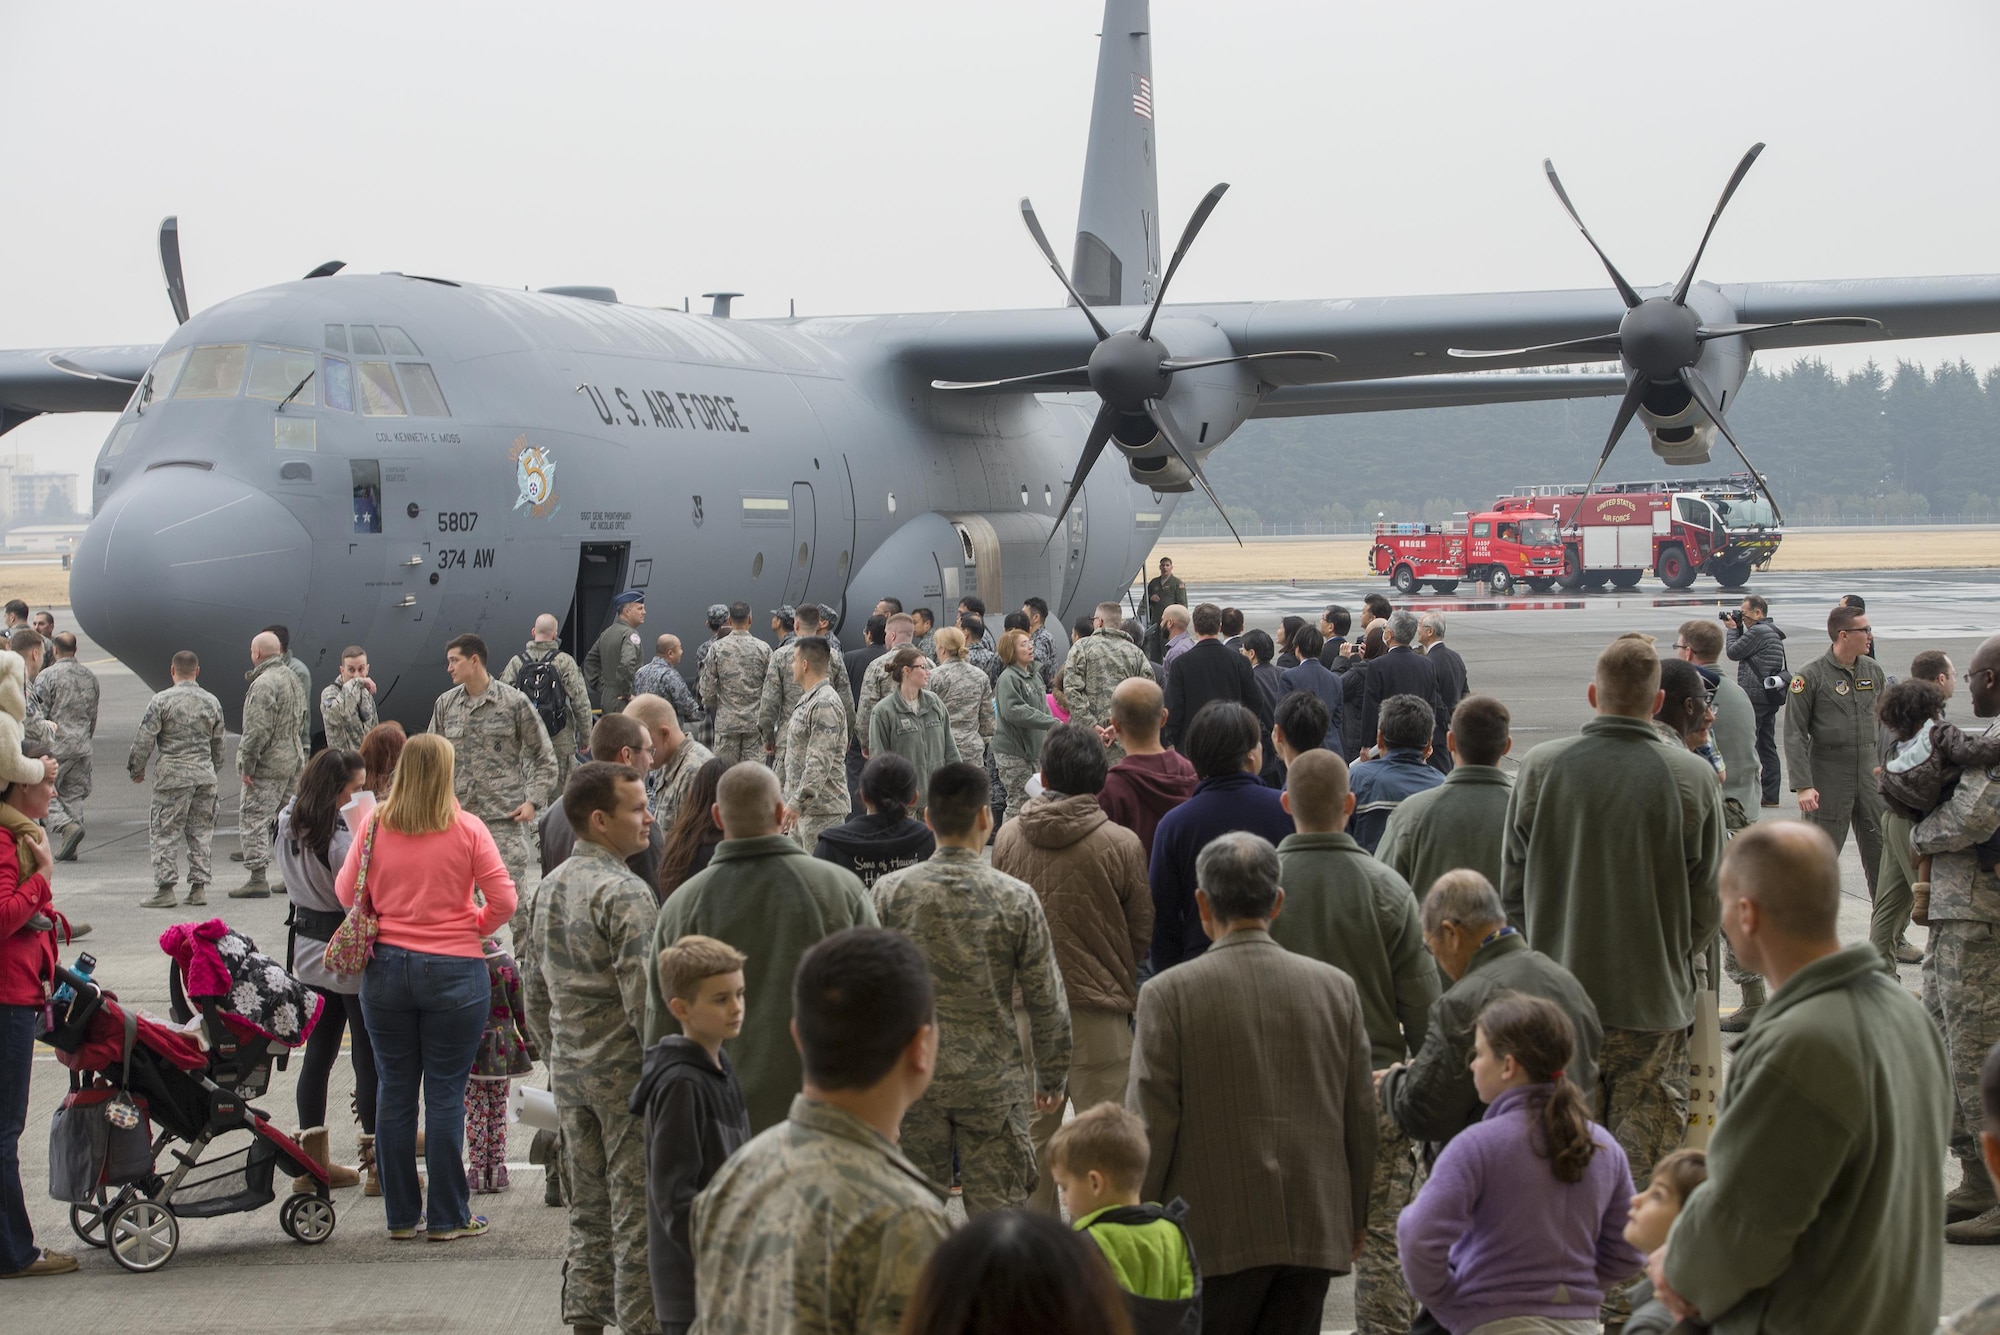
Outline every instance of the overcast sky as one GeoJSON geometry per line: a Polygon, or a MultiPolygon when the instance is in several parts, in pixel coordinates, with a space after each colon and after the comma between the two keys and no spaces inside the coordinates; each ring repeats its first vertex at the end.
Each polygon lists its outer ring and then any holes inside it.
{"type": "MultiPolygon", "coordinates": [[[[1059,292],[1021,228],[1014,201],[1030,194],[1066,259],[1081,173],[1101,6],[1093,0],[567,4],[369,4],[6,4],[0,14],[8,77],[0,85],[0,347],[160,341],[173,329],[154,246],[159,218],[177,212],[193,307],[302,274],[324,260],[504,285],[611,284],[626,301],[665,305],[716,287],[745,290],[739,315],[810,314],[1056,305],[1059,292]]],[[[1769,142],[1709,248],[1701,277],[1724,281],[2000,272],[2000,178],[1990,163],[2000,112],[2000,5],[1923,0],[1901,3],[1397,3],[1153,0],[1154,82],[1166,234],[1215,180],[1234,185],[1174,285],[1182,301],[1566,288],[1607,281],[1540,175],[1550,155],[1595,234],[1635,284],[1671,281],[1687,261],[1723,180],[1751,141],[1769,142]]],[[[46,468],[85,472],[112,419],[85,416],[33,421],[7,438],[46,468]]],[[[1998,338],[1875,345],[1877,358],[2000,364],[1998,338]]],[[[1866,360],[1860,347],[1827,353],[1840,368],[1866,360]]]]}

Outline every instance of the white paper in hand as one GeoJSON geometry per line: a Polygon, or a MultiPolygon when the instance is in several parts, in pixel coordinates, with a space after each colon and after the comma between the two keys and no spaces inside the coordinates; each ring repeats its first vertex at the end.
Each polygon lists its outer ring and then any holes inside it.
{"type": "Polygon", "coordinates": [[[376,796],[365,788],[356,791],[348,803],[341,808],[341,812],[350,830],[358,832],[376,805],[376,796]]]}

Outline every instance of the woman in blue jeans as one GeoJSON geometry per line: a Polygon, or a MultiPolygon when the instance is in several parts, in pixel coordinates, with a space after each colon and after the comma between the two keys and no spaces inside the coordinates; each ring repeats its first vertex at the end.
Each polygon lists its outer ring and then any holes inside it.
{"type": "Polygon", "coordinates": [[[351,907],[362,885],[379,920],[378,944],[362,978],[360,998],[377,1068],[376,1154],[391,1239],[445,1241],[484,1233],[488,1220],[471,1214],[463,1161],[464,1093],[491,1001],[482,940],[506,923],[517,906],[516,890],[485,824],[459,807],[454,795],[454,750],[442,736],[420,735],[405,745],[389,796],[358,833],[335,882],[338,899],[351,907]],[[425,1201],[416,1168],[416,1112],[420,1084],[423,1096],[429,1193],[425,1201]]]}

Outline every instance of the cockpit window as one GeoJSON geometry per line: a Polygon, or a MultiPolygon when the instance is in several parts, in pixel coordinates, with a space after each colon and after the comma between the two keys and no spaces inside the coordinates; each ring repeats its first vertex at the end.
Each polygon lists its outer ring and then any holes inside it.
{"type": "Polygon", "coordinates": [[[348,351],[348,344],[345,326],[340,324],[325,324],[324,345],[329,350],[344,352],[348,351]]]}
{"type": "Polygon", "coordinates": [[[189,356],[186,371],[174,393],[175,398],[211,398],[234,397],[241,391],[249,349],[245,344],[198,345],[189,356]]]}
{"type": "Polygon", "coordinates": [[[105,459],[116,458],[123,454],[128,447],[140,423],[133,421],[124,423],[115,428],[107,443],[104,453],[105,459]]]}
{"type": "Polygon", "coordinates": [[[368,354],[381,355],[384,349],[374,327],[365,325],[356,325],[351,327],[352,351],[357,354],[368,354]]]}
{"type": "Polygon", "coordinates": [[[353,384],[351,366],[346,359],[329,355],[322,358],[322,377],[326,407],[349,413],[353,408],[353,384]]]}
{"type": "Polygon", "coordinates": [[[406,411],[390,364],[386,362],[364,361],[357,364],[362,414],[369,416],[405,416],[406,411]]]}
{"type": "Polygon", "coordinates": [[[411,416],[423,417],[450,417],[449,410],[430,366],[418,361],[398,365],[411,416]]]}
{"type": "Polygon", "coordinates": [[[189,354],[189,349],[183,348],[162,355],[142,380],[133,408],[140,411],[153,401],[166,399],[172,395],[176,381],[189,354]]]}
{"type": "Polygon", "coordinates": [[[252,362],[247,393],[250,398],[283,401],[297,389],[297,395],[289,400],[296,405],[310,406],[316,403],[316,355],[308,350],[258,345],[252,362]]]}
{"type": "Polygon", "coordinates": [[[383,325],[379,327],[379,333],[389,354],[400,356],[421,356],[421,351],[403,330],[399,327],[383,325]]]}

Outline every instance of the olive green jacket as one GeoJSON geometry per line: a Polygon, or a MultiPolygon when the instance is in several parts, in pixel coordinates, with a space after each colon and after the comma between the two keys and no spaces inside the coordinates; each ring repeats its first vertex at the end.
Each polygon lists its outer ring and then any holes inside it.
{"type": "Polygon", "coordinates": [[[1876,950],[1864,941],[1815,961],[1784,982],[1754,1020],[1728,1071],[1717,1127],[1708,1148],[1708,1181],[1691,1194],[1667,1243],[1666,1278],[1721,1335],[1743,1332],[1866,1332],[1870,1335],[1929,1335],[1940,1318],[1943,1190],[1939,1164],[1945,1159],[1950,1086],[1942,1040],[1921,1004],[1884,970],[1876,950]]]}
{"type": "Polygon", "coordinates": [[[1035,763],[1039,761],[1043,742],[1056,721],[1048,707],[1040,676],[1032,669],[1013,664],[1004,670],[996,683],[995,706],[999,722],[991,744],[995,753],[1035,763]]]}
{"type": "Polygon", "coordinates": [[[1486,876],[1497,888],[1501,881],[1507,810],[1512,796],[1512,781],[1498,767],[1460,764],[1452,769],[1442,785],[1405,798],[1389,816],[1375,856],[1402,876],[1420,901],[1439,876],[1448,871],[1467,867],[1486,876]]]}
{"type": "Polygon", "coordinates": [[[920,690],[914,702],[905,701],[899,689],[893,689],[873,706],[868,723],[868,754],[872,756],[892,751],[909,760],[917,770],[918,801],[914,810],[922,811],[930,773],[943,766],[961,759],[951,727],[949,713],[941,699],[928,689],[920,690]]]}
{"type": "Polygon", "coordinates": [[[1579,735],[1536,746],[1522,761],[1508,812],[1500,891],[1508,921],[1526,934],[1530,946],[1561,963],[1585,986],[1605,1028],[1652,1032],[1685,1029],[1695,1018],[1695,964],[1717,935],[1720,918],[1717,878],[1725,835],[1722,790],[1709,763],[1689,751],[1663,745],[1651,720],[1602,715],[1585,724],[1579,735]]]}
{"type": "Polygon", "coordinates": [[[858,878],[841,866],[812,858],[789,835],[722,840],[707,867],[676,889],[659,910],[649,955],[644,1043],[648,1047],[679,1028],[660,993],[658,952],[686,935],[699,934],[720,939],[745,954],[746,1014],[742,1032],[725,1045],[740,1082],[753,1133],[781,1123],[802,1085],[802,1065],[790,1034],[792,981],[801,957],[814,944],[837,930],[878,923],[874,906],[858,878]]]}

